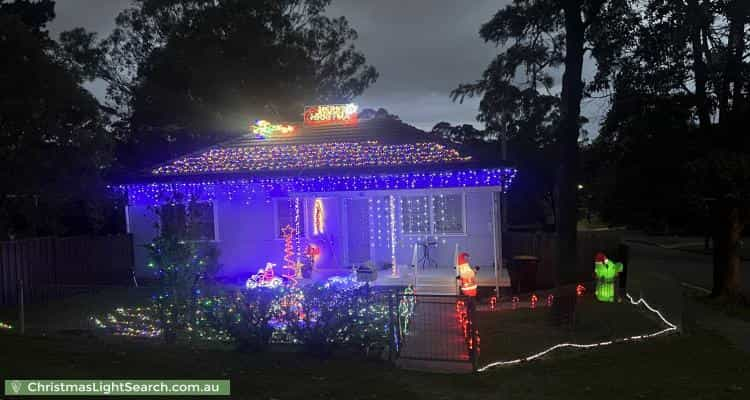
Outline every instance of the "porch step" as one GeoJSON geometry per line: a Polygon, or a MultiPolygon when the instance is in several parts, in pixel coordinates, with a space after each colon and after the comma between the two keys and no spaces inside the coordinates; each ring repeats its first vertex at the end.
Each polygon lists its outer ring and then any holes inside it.
{"type": "Polygon", "coordinates": [[[428,284],[424,284],[418,281],[416,289],[416,293],[420,295],[456,295],[456,289],[455,285],[442,285],[428,284]]]}

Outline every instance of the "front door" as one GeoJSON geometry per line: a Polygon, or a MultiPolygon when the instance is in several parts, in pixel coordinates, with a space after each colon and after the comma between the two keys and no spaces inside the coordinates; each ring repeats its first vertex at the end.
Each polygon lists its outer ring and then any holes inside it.
{"type": "Polygon", "coordinates": [[[369,226],[368,203],[366,199],[346,199],[347,237],[347,242],[348,258],[349,264],[361,264],[367,262],[370,258],[369,226]]]}

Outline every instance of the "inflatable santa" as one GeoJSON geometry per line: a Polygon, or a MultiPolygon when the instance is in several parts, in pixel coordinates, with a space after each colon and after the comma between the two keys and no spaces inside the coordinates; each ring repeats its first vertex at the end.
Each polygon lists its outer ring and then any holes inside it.
{"type": "Polygon", "coordinates": [[[458,275],[457,278],[459,280],[461,293],[466,296],[475,297],[477,292],[476,270],[471,267],[468,260],[470,258],[468,253],[463,252],[458,255],[457,264],[458,275]]]}

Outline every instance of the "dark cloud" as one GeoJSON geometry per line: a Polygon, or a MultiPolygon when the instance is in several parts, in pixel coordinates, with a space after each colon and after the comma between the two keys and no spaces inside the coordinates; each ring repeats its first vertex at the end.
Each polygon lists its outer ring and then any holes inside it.
{"type": "MultiPolygon", "coordinates": [[[[510,0],[334,0],[327,14],[331,16],[346,16],[359,35],[356,45],[380,73],[380,79],[357,100],[361,107],[383,107],[398,115],[405,121],[423,129],[430,129],[436,122],[447,121],[454,124],[465,123],[477,124],[476,119],[478,99],[468,99],[462,104],[451,102],[449,92],[459,84],[476,80],[498,51],[494,45],[485,43],[479,38],[478,31],[481,24],[489,20],[496,11],[507,4],[510,0]]],[[[56,7],[57,18],[49,28],[53,34],[78,26],[98,32],[100,36],[105,36],[113,29],[115,16],[130,4],[130,0],[60,0],[56,7]]],[[[102,82],[94,82],[88,86],[98,97],[103,98],[105,87],[102,82]]],[[[584,110],[595,110],[602,107],[587,105],[584,110]]]]}
{"type": "Polygon", "coordinates": [[[506,1],[474,0],[470,1],[442,0],[413,1],[407,0],[384,0],[372,1],[350,0],[334,0],[328,12],[330,16],[345,15],[360,34],[356,44],[380,73],[380,78],[358,101],[363,106],[384,106],[404,120],[424,129],[430,129],[436,122],[445,121],[453,123],[476,123],[478,99],[469,99],[462,104],[454,103],[449,98],[449,92],[459,84],[477,79],[497,51],[494,45],[486,44],[479,38],[478,31],[481,24],[489,19],[506,1]]]}

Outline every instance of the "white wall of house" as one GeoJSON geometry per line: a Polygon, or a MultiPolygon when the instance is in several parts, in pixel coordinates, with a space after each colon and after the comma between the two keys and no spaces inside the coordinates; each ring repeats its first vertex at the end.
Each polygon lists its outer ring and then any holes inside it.
{"type": "MultiPolygon", "coordinates": [[[[402,223],[396,222],[396,260],[399,265],[412,264],[413,244],[425,240],[437,242],[437,247],[430,248],[431,256],[441,268],[452,268],[456,244],[471,255],[472,264],[488,268],[493,266],[495,258],[492,213],[494,188],[468,189],[413,190],[371,192],[322,193],[318,196],[323,202],[325,213],[324,234],[313,236],[313,215],[315,195],[305,194],[300,203],[305,234],[301,241],[303,250],[309,242],[316,244],[324,254],[318,262],[318,268],[338,268],[361,260],[363,252],[369,253],[369,259],[378,266],[391,262],[389,214],[387,203],[381,203],[378,209],[368,200],[377,199],[387,202],[390,195],[394,195],[396,221],[402,218],[400,197],[463,193],[464,199],[463,232],[447,234],[425,234],[409,235],[401,232],[402,223]],[[357,207],[349,199],[360,199],[357,207]],[[355,254],[350,257],[350,251],[360,255],[359,260],[355,254]],[[380,220],[380,233],[375,227],[380,220]]],[[[278,236],[278,207],[290,204],[288,199],[274,200],[260,195],[248,201],[221,199],[214,201],[214,218],[215,240],[220,252],[221,274],[228,276],[250,275],[270,261],[282,265],[284,240],[278,236]]],[[[136,205],[128,208],[128,225],[134,239],[137,275],[148,276],[146,246],[158,233],[156,226],[158,217],[149,207],[136,205]]]]}

